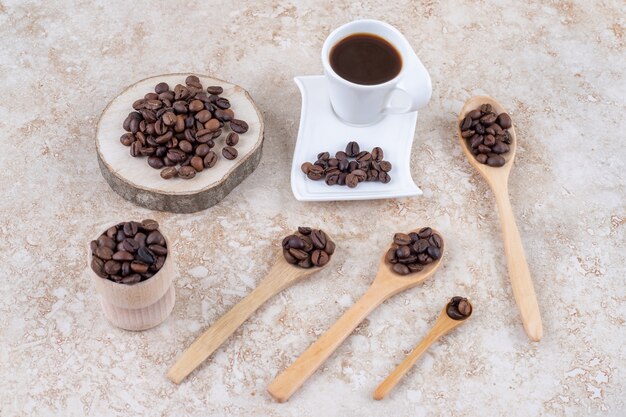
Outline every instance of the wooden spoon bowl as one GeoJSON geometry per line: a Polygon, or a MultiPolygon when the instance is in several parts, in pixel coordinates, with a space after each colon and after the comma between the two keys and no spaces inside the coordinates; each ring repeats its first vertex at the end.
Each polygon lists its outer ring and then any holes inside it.
{"type": "MultiPolygon", "coordinates": [[[[376,277],[366,293],[334,324],[291,365],[274,379],[268,387],[268,393],[279,402],[286,402],[343,342],[371,311],[390,297],[421,283],[434,274],[441,264],[444,255],[445,241],[440,233],[433,229],[432,231],[442,237],[441,256],[436,260],[425,266],[423,270],[403,276],[399,275],[392,270],[392,265],[387,263],[384,254],[381,259],[376,277]]],[[[412,232],[421,230],[417,229],[412,232]]]]}

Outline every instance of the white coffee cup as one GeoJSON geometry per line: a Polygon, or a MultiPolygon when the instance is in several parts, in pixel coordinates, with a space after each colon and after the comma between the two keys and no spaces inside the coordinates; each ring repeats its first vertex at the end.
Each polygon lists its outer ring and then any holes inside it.
{"type": "Polygon", "coordinates": [[[324,71],[328,84],[330,100],[335,113],[346,122],[358,125],[374,124],[387,114],[394,114],[412,112],[426,105],[430,99],[432,91],[431,80],[429,74],[405,37],[394,27],[386,23],[375,20],[358,20],[346,24],[334,30],[328,37],[324,43],[321,54],[324,71]],[[354,34],[372,34],[384,39],[396,48],[402,58],[402,66],[399,73],[392,79],[381,84],[369,85],[356,84],[341,77],[331,67],[329,57],[333,46],[345,38],[354,34]]]}

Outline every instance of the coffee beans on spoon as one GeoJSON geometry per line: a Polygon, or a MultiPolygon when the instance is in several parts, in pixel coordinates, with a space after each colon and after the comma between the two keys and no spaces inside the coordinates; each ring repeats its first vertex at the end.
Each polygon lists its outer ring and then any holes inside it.
{"type": "Polygon", "coordinates": [[[494,167],[499,167],[504,165],[506,161],[503,155],[509,152],[512,138],[508,129],[512,127],[512,121],[510,117],[507,113],[496,114],[490,104],[484,104],[479,107],[481,108],[470,111],[460,123],[461,135],[467,142],[470,149],[478,162],[494,167]]]}
{"type": "Polygon", "coordinates": [[[301,165],[301,169],[308,178],[315,181],[323,179],[327,185],[343,185],[353,188],[357,187],[359,183],[367,181],[368,182],[378,181],[384,183],[389,183],[391,179],[389,172],[392,168],[392,164],[388,161],[384,161],[384,153],[381,147],[376,147],[370,152],[361,150],[359,145],[356,141],[352,141],[347,144],[345,151],[338,151],[333,156],[328,152],[322,152],[317,155],[317,159],[314,163],[306,162],[301,165]]]}
{"type": "Polygon", "coordinates": [[[96,239],[89,244],[92,253],[91,268],[100,277],[121,284],[134,284],[148,279],[158,272],[163,266],[168,254],[167,244],[164,237],[159,230],[159,225],[155,220],[147,219],[140,222],[133,221],[120,223],[109,228],[96,239]]]}
{"type": "Polygon", "coordinates": [[[239,135],[246,133],[249,125],[244,121],[237,119],[228,99],[219,95],[223,93],[222,86],[208,86],[205,92],[198,77],[190,74],[185,81],[185,85],[177,84],[172,91],[168,84],[163,82],[156,85],[154,91],[137,100],[133,104],[134,111],[129,114],[123,123],[123,127],[127,132],[119,138],[122,145],[130,147],[130,154],[134,157],[147,156],[149,167],[161,170],[161,177],[165,179],[177,178],[188,179],[194,178],[197,173],[215,166],[219,154],[212,149],[216,146],[216,141],[227,127],[231,130],[225,140],[225,146],[220,152],[224,158],[231,160],[237,158],[239,152],[234,148],[239,142],[239,135]]]}
{"type": "Polygon", "coordinates": [[[282,240],[283,255],[288,263],[304,268],[319,267],[326,265],[330,260],[335,250],[335,244],[326,233],[321,230],[308,227],[299,227],[296,233],[287,236],[282,240]]]}
{"type": "Polygon", "coordinates": [[[446,310],[447,315],[451,318],[455,320],[463,320],[467,318],[471,315],[472,311],[472,307],[468,299],[458,296],[454,296],[447,305],[446,310]]]}
{"type": "Polygon", "coordinates": [[[443,239],[429,227],[424,227],[417,232],[403,233],[395,233],[393,242],[385,257],[386,262],[392,265],[392,270],[399,275],[408,275],[408,274],[421,271],[424,267],[438,259],[442,256],[443,246],[443,239]]]}

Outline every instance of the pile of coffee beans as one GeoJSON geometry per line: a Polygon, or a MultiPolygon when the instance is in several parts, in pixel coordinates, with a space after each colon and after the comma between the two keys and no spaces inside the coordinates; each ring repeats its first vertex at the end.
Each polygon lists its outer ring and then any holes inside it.
{"type": "Polygon", "coordinates": [[[131,221],[120,223],[111,227],[95,240],[90,243],[92,255],[91,268],[98,276],[111,281],[124,284],[134,284],[148,279],[158,272],[164,265],[168,252],[167,245],[164,237],[158,229],[159,225],[155,220],[147,219],[140,222],[131,221]]]}
{"type": "Polygon", "coordinates": [[[512,121],[510,117],[507,113],[501,113],[498,115],[494,112],[490,104],[483,104],[480,108],[470,111],[460,123],[461,136],[466,139],[473,154],[478,162],[494,167],[500,167],[504,165],[506,161],[502,154],[509,153],[511,141],[511,136],[508,130],[512,125],[512,121]]]}
{"type": "Polygon", "coordinates": [[[443,239],[429,227],[425,227],[417,232],[403,233],[396,233],[391,246],[386,255],[386,262],[390,263],[394,272],[400,275],[406,275],[420,271],[427,265],[440,258],[443,250],[443,239]]]}
{"type": "Polygon", "coordinates": [[[389,183],[391,179],[389,173],[392,169],[392,165],[389,161],[385,161],[383,150],[379,147],[375,147],[371,152],[365,151],[361,151],[358,143],[354,141],[350,141],[346,147],[345,151],[338,151],[332,158],[329,152],[323,152],[318,154],[317,159],[314,163],[306,162],[302,164],[301,169],[308,178],[315,181],[324,179],[327,185],[345,185],[351,188],[355,187],[361,182],[366,181],[370,182],[375,181],[379,181],[383,183],[389,183]]]}
{"type": "Polygon", "coordinates": [[[239,135],[248,131],[248,125],[245,121],[237,119],[228,99],[219,96],[224,92],[221,86],[208,86],[205,92],[198,76],[190,75],[185,80],[185,86],[178,84],[171,90],[169,84],[162,82],[156,85],[154,91],[135,101],[132,106],[135,111],[131,112],[123,122],[125,133],[119,138],[122,144],[130,147],[130,154],[134,157],[147,156],[149,166],[155,169],[161,169],[161,177],[165,179],[176,177],[187,179],[195,178],[196,173],[214,167],[218,159],[218,154],[211,149],[215,147],[215,142],[222,134],[227,123],[231,130],[227,135],[221,153],[224,158],[231,160],[237,158],[238,153],[235,147],[239,141],[239,135]]]}
{"type": "Polygon", "coordinates": [[[469,301],[465,298],[458,296],[454,296],[447,305],[446,310],[447,315],[451,318],[455,320],[463,320],[467,318],[471,315],[472,311],[472,307],[469,301]]]}
{"type": "Polygon", "coordinates": [[[297,265],[303,268],[310,268],[314,266],[320,267],[326,265],[329,261],[335,250],[335,244],[323,230],[315,230],[309,227],[299,227],[296,233],[287,236],[282,240],[283,254],[288,263],[297,265]]]}

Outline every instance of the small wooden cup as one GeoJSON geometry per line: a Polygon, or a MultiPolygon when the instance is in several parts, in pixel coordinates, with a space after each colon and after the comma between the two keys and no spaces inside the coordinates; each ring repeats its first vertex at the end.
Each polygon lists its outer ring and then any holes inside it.
{"type": "Polygon", "coordinates": [[[125,330],[139,331],[148,329],[158,325],[166,319],[172,311],[175,303],[175,289],[172,281],[175,273],[172,251],[166,236],[164,235],[167,244],[168,254],[163,266],[154,276],[142,282],[130,285],[112,282],[97,275],[91,268],[92,253],[90,248],[88,249],[87,272],[93,282],[100,297],[105,316],[114,325],[125,330]]]}

